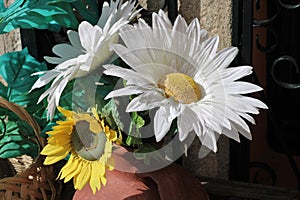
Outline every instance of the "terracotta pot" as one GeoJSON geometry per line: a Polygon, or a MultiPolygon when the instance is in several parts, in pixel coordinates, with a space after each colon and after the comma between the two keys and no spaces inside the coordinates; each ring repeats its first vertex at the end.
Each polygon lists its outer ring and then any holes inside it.
{"type": "MultiPolygon", "coordinates": [[[[107,179],[107,185],[102,187],[94,196],[88,183],[82,190],[76,191],[73,197],[73,200],[142,200],[208,200],[209,198],[199,179],[180,165],[173,163],[173,164],[158,170],[152,172],[142,173],[132,173],[120,171],[119,170],[107,171],[106,175],[107,179]]],[[[132,172],[135,169],[121,156],[117,154],[116,164],[125,166],[132,167],[132,172]]]]}

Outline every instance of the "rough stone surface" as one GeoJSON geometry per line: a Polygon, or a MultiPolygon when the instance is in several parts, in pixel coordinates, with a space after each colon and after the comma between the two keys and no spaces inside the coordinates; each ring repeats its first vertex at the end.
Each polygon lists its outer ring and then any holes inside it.
{"type": "MultiPolygon", "coordinates": [[[[6,34],[1,34],[0,37],[0,55],[1,55],[8,52],[17,51],[21,50],[22,48],[20,36],[20,33],[19,29],[18,29],[6,34]]],[[[5,0],[4,2],[6,6],[10,5],[15,0],[5,0]]]]}
{"type": "Polygon", "coordinates": [[[179,0],[179,13],[185,18],[188,23],[192,21],[195,17],[196,18],[200,19],[201,3],[201,0],[179,0]]]}
{"type": "Polygon", "coordinates": [[[17,51],[21,50],[21,47],[20,32],[18,29],[6,34],[1,34],[0,37],[1,44],[0,45],[0,55],[1,55],[8,52],[17,51]]]}
{"type": "MultiPolygon", "coordinates": [[[[201,27],[208,31],[210,36],[219,35],[220,41],[219,45],[219,49],[222,49],[231,46],[232,36],[231,16],[232,10],[232,0],[225,0],[221,2],[216,0],[180,0],[179,6],[179,13],[189,22],[193,19],[197,17],[200,21],[201,27]]],[[[206,157],[202,159],[198,159],[198,151],[201,145],[199,141],[195,140],[189,149],[187,158],[183,158],[183,162],[184,166],[192,170],[196,175],[203,176],[215,177],[220,178],[228,178],[229,172],[229,141],[226,137],[221,137],[218,142],[218,148],[219,148],[217,153],[209,153],[206,157]]]]}

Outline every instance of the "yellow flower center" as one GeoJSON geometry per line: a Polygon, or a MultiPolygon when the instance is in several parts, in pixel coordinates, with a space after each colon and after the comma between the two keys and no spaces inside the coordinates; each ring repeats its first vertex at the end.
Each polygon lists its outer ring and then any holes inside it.
{"type": "Polygon", "coordinates": [[[104,132],[96,133],[93,132],[89,129],[90,125],[88,122],[83,120],[76,123],[76,125],[73,130],[71,142],[72,142],[72,146],[75,152],[81,157],[85,159],[90,161],[99,160],[104,153],[105,147],[105,146],[107,139],[106,135],[104,132]]]}
{"type": "Polygon", "coordinates": [[[201,97],[201,91],[198,84],[189,76],[181,73],[170,73],[172,74],[168,74],[161,78],[158,82],[158,87],[164,90],[166,97],[172,97],[177,101],[185,104],[189,104],[193,102],[197,102],[201,97]]]}

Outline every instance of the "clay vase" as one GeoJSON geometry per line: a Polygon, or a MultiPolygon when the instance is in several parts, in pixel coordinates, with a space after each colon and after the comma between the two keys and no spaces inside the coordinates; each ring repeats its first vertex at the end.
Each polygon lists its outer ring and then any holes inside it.
{"type": "MultiPolygon", "coordinates": [[[[82,190],[77,190],[73,196],[73,200],[209,200],[209,197],[200,180],[186,169],[180,165],[174,163],[156,171],[144,173],[133,173],[116,170],[106,172],[107,183],[94,195],[88,183],[82,190]]],[[[120,159],[116,159],[117,164],[128,165],[128,167],[132,167],[128,162],[121,157],[120,159]]]]}

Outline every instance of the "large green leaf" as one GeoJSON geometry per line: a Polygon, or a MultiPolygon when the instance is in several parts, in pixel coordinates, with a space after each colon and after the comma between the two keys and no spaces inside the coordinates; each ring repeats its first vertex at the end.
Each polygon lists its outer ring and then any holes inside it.
{"type": "Polygon", "coordinates": [[[0,86],[0,96],[8,100],[8,101],[16,103],[21,106],[25,107],[28,112],[33,115],[42,109],[43,110],[44,108],[42,104],[37,104],[38,99],[42,93],[43,93],[44,89],[38,89],[28,93],[32,86],[38,78],[37,76],[31,76],[32,73],[43,71],[48,69],[45,63],[40,63],[34,58],[30,55],[27,48],[26,48],[21,51],[17,52],[13,52],[5,54],[0,57],[0,75],[4,81],[0,86]]]}
{"type": "Polygon", "coordinates": [[[49,29],[58,31],[60,26],[68,28],[78,28],[78,22],[72,9],[71,4],[72,2],[76,2],[76,0],[55,0],[50,1],[46,0],[16,0],[12,5],[7,8],[4,7],[3,0],[0,4],[0,34],[9,32],[17,28],[26,28],[49,29]]]}
{"type": "Polygon", "coordinates": [[[0,158],[11,158],[19,156],[26,154],[33,157],[37,156],[39,152],[37,143],[35,143],[35,136],[33,131],[30,127],[26,122],[20,120],[16,121],[11,121],[5,120],[5,122],[0,123],[0,128],[1,132],[0,137],[0,158]]]}

